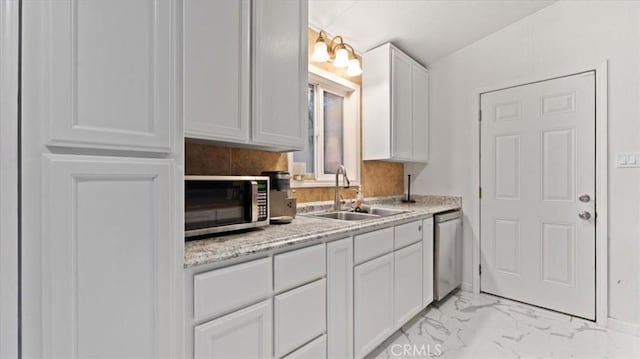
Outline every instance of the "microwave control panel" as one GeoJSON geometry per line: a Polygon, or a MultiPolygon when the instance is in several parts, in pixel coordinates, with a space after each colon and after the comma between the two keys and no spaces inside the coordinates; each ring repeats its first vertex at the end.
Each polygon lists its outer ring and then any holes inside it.
{"type": "Polygon", "coordinates": [[[268,219],[268,196],[269,186],[267,181],[258,181],[257,189],[258,189],[257,193],[258,215],[258,221],[264,221],[268,219]]]}

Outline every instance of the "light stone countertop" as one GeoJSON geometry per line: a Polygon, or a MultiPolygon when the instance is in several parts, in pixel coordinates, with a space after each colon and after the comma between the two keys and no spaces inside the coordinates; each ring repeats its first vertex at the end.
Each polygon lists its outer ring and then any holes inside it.
{"type": "Polygon", "coordinates": [[[418,202],[413,204],[401,203],[401,195],[383,198],[367,199],[366,203],[374,207],[408,210],[409,212],[391,216],[359,221],[346,221],[323,218],[309,217],[308,213],[331,209],[331,203],[325,202],[299,205],[297,217],[289,224],[272,225],[243,232],[214,236],[209,238],[186,241],[185,246],[184,267],[187,268],[221,261],[265,251],[269,251],[307,242],[319,241],[324,238],[361,230],[373,229],[408,220],[462,208],[462,201],[461,197],[439,196],[418,196],[412,197],[418,202]]]}

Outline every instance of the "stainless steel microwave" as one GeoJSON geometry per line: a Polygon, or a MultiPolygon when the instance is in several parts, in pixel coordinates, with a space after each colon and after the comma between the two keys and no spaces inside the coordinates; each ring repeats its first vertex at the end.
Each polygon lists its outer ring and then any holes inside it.
{"type": "Polygon", "coordinates": [[[190,237],[238,230],[269,225],[269,177],[247,176],[185,176],[185,237],[190,237]]]}

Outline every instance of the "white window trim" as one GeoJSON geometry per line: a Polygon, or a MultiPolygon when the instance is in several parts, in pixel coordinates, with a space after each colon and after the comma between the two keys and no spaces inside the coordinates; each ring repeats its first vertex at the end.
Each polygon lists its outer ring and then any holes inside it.
{"type": "MultiPolygon", "coordinates": [[[[360,186],[361,147],[360,128],[361,124],[360,109],[360,86],[341,77],[312,65],[309,65],[309,77],[308,82],[320,86],[328,91],[339,95],[344,96],[343,109],[344,109],[343,142],[344,164],[352,186],[360,186]],[[357,148],[355,152],[347,149],[353,147],[357,148]],[[348,121],[347,118],[354,118],[356,121],[348,121]]],[[[331,187],[335,186],[335,175],[331,174],[321,174],[314,180],[297,181],[292,180],[291,187],[296,188],[325,187],[331,187]]],[[[323,128],[316,120],[314,124],[315,142],[323,140],[322,135],[323,128]]],[[[318,173],[318,163],[324,163],[323,151],[317,151],[321,153],[315,153],[315,164],[314,173],[318,173]]],[[[288,153],[288,170],[292,174],[293,164],[293,153],[288,153]]],[[[322,111],[322,108],[316,110],[316,115],[322,111]]],[[[317,91],[316,96],[321,95],[317,91]]]]}

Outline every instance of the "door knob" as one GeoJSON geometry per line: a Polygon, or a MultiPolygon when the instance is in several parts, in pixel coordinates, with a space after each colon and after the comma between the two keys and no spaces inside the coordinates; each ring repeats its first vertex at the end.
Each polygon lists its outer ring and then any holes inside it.
{"type": "Polygon", "coordinates": [[[591,213],[587,211],[583,211],[578,214],[579,218],[583,219],[584,220],[589,220],[591,217],[591,213]]]}
{"type": "Polygon", "coordinates": [[[588,203],[591,199],[591,198],[588,194],[584,194],[580,196],[579,199],[581,202],[588,203]]]}

